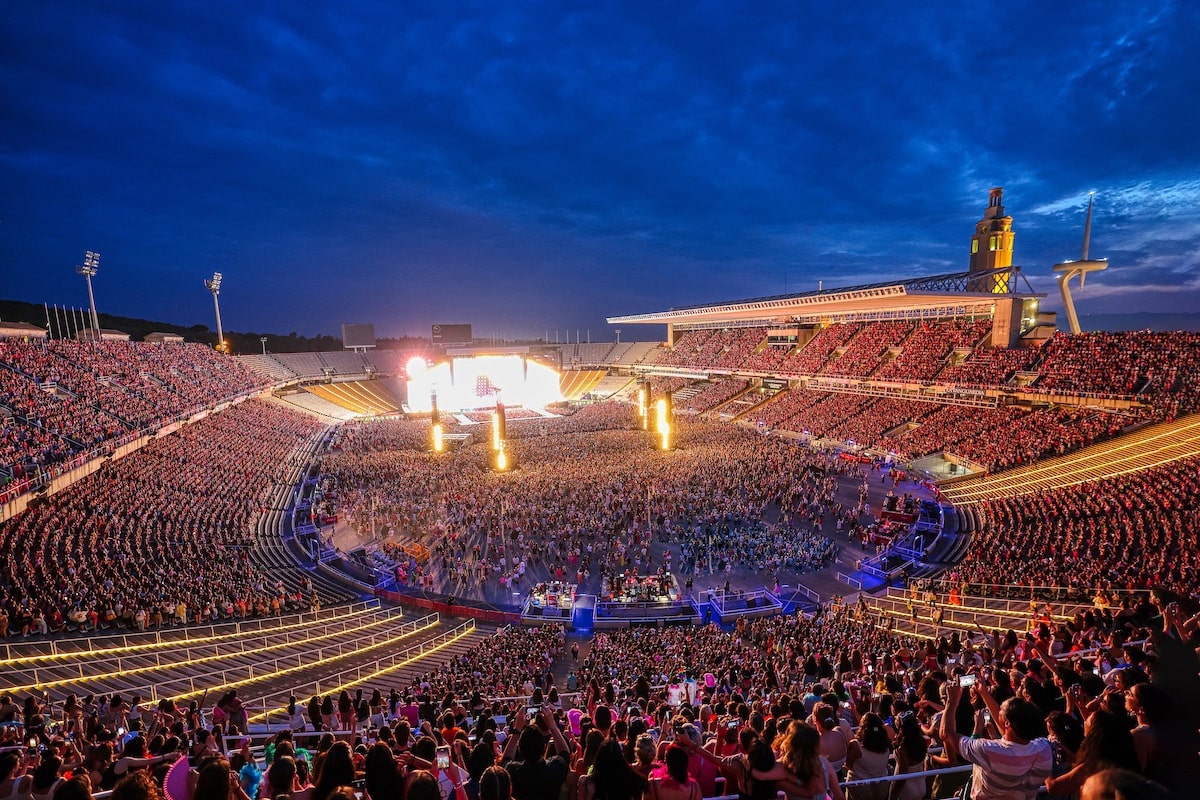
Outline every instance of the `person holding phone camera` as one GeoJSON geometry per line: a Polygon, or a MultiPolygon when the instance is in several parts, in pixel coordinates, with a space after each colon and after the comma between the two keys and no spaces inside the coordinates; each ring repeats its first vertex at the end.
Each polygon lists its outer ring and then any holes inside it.
{"type": "Polygon", "coordinates": [[[985,685],[977,683],[972,689],[983,701],[1002,737],[998,739],[974,739],[957,733],[956,712],[964,691],[957,680],[951,680],[947,688],[947,702],[941,725],[941,736],[947,755],[959,755],[973,765],[971,794],[972,800],[990,800],[994,798],[1017,800],[1035,800],[1041,786],[1052,773],[1054,759],[1053,750],[1047,738],[1043,715],[1035,705],[1018,697],[1011,697],[998,705],[985,685]]]}
{"type": "Polygon", "coordinates": [[[517,800],[539,800],[558,797],[567,778],[569,747],[551,711],[545,708],[531,720],[524,709],[520,709],[514,718],[502,759],[502,766],[506,767],[511,777],[513,797],[517,800]],[[554,753],[548,757],[547,752],[552,745],[554,753]],[[542,729],[549,733],[549,743],[542,729]]]}

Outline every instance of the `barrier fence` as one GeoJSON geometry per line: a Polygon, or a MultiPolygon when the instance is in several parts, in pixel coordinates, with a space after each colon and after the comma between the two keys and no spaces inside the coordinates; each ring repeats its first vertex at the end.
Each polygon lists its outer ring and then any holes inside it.
{"type": "Polygon", "coordinates": [[[450,616],[471,618],[483,623],[499,625],[510,624],[521,624],[521,615],[516,612],[508,612],[492,609],[484,609],[472,606],[433,600],[428,598],[414,596],[388,590],[374,589],[375,596],[397,604],[430,610],[450,616]]]}

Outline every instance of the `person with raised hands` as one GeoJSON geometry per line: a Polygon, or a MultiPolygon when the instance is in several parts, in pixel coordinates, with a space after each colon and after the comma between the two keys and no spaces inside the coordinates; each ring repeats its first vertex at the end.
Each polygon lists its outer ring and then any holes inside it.
{"type": "Polygon", "coordinates": [[[941,737],[948,756],[959,755],[973,765],[970,797],[974,800],[1034,800],[1053,768],[1053,750],[1047,738],[1043,716],[1037,707],[1019,697],[1011,697],[999,705],[984,683],[975,683],[972,689],[983,702],[1001,736],[997,739],[982,738],[976,739],[957,733],[956,712],[964,691],[963,680],[973,676],[963,676],[956,680],[951,680],[946,693],[946,707],[941,719],[941,737]]]}

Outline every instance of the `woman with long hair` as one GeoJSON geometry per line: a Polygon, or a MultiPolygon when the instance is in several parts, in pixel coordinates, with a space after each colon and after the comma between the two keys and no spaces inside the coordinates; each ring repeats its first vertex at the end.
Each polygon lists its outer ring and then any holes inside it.
{"type": "MultiPolygon", "coordinates": [[[[928,750],[928,745],[918,719],[912,711],[905,711],[897,720],[897,737],[895,745],[896,775],[922,771],[928,750]]],[[[926,777],[892,781],[889,796],[890,800],[921,800],[926,794],[926,777]]]]}
{"type": "Polygon", "coordinates": [[[376,742],[366,754],[364,766],[365,773],[364,790],[364,800],[396,800],[403,796],[402,777],[398,769],[394,755],[386,742],[376,742]]]}
{"type": "Polygon", "coordinates": [[[605,740],[604,734],[600,730],[593,729],[588,731],[583,741],[581,753],[573,765],[573,771],[580,781],[590,773],[601,746],[605,740]]]}
{"type": "Polygon", "coordinates": [[[1101,709],[1086,719],[1084,725],[1084,737],[1077,752],[1074,764],[1071,770],[1061,776],[1047,779],[1045,788],[1052,794],[1060,796],[1077,795],[1088,777],[1103,770],[1115,768],[1128,769],[1136,772],[1140,770],[1133,735],[1124,719],[1101,709]]]}
{"type": "Polygon", "coordinates": [[[355,779],[355,770],[349,744],[345,741],[337,741],[325,753],[320,765],[313,795],[314,800],[327,800],[341,786],[351,785],[355,779]]]}
{"type": "Polygon", "coordinates": [[[493,765],[485,770],[479,778],[479,800],[512,800],[512,794],[511,777],[505,768],[493,765]]]}
{"type": "Polygon", "coordinates": [[[821,736],[818,751],[831,765],[835,772],[840,772],[844,767],[848,753],[848,743],[839,723],[834,708],[826,703],[819,703],[814,706],[811,722],[821,736]]]}
{"type": "Polygon", "coordinates": [[[579,797],[583,800],[641,800],[647,784],[646,780],[625,761],[620,742],[614,739],[609,739],[604,742],[598,750],[593,768],[579,783],[579,797]]]}
{"type": "Polygon", "coordinates": [[[1131,733],[1142,774],[1161,783],[1170,768],[1170,759],[1165,753],[1169,739],[1162,729],[1162,723],[1170,717],[1172,706],[1170,697],[1157,685],[1149,683],[1139,683],[1131,687],[1126,696],[1126,709],[1134,716],[1136,724],[1131,733]]]}
{"type": "Polygon", "coordinates": [[[633,769],[648,780],[654,770],[662,766],[656,761],[657,747],[651,734],[647,732],[638,735],[634,744],[634,752],[635,760],[633,764],[633,769]]]}
{"type": "Polygon", "coordinates": [[[222,757],[217,757],[209,760],[199,771],[196,780],[196,784],[192,794],[192,800],[251,800],[231,771],[231,764],[222,757]]]}
{"type": "Polygon", "coordinates": [[[337,713],[339,726],[338,730],[353,730],[355,718],[355,710],[348,691],[343,689],[338,697],[337,706],[337,713]]]}
{"type": "Polygon", "coordinates": [[[331,695],[325,695],[320,704],[321,726],[321,730],[331,731],[334,730],[335,710],[333,700],[331,695]]]}
{"type": "Polygon", "coordinates": [[[689,754],[683,747],[673,744],[667,748],[665,758],[665,767],[659,774],[650,779],[648,795],[651,800],[701,800],[702,794],[699,783],[688,774],[689,754]]]}
{"type": "Polygon", "coordinates": [[[835,800],[845,800],[835,772],[827,760],[819,754],[820,736],[817,730],[806,722],[793,720],[786,731],[777,738],[775,747],[779,755],[779,761],[771,771],[764,773],[757,769],[752,770],[752,777],[756,780],[774,780],[784,782],[781,786],[790,800],[824,800],[827,794],[835,800]]]}
{"type": "MultiPolygon", "coordinates": [[[[849,781],[854,781],[885,777],[888,773],[888,763],[891,742],[883,722],[879,715],[871,712],[863,715],[855,738],[849,744],[846,762],[849,781]]],[[[846,788],[846,793],[849,800],[885,800],[888,794],[888,786],[885,782],[846,788]]]]}

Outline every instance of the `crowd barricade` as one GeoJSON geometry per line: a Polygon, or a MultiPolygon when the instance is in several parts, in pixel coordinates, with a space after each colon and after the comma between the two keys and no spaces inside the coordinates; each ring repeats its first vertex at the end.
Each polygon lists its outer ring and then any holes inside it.
{"type": "Polygon", "coordinates": [[[450,616],[471,618],[483,623],[496,625],[517,624],[521,623],[521,614],[513,612],[508,612],[496,609],[488,609],[431,599],[377,588],[374,592],[375,596],[397,604],[430,610],[450,616]]]}

